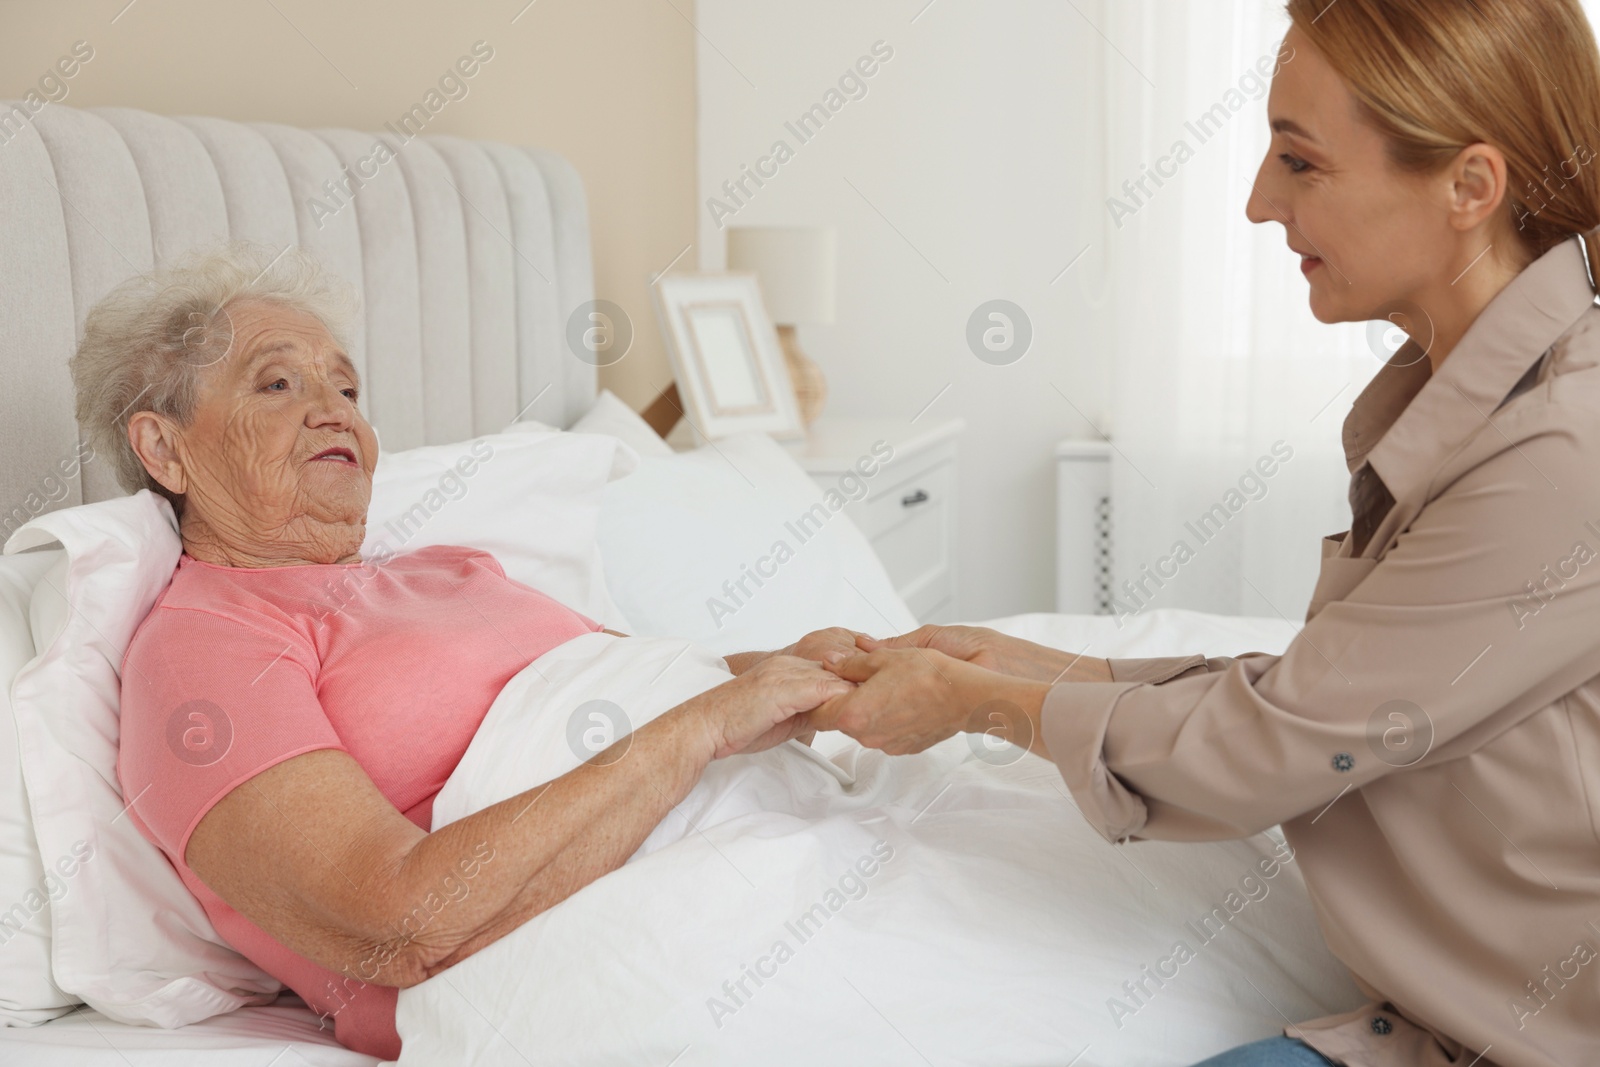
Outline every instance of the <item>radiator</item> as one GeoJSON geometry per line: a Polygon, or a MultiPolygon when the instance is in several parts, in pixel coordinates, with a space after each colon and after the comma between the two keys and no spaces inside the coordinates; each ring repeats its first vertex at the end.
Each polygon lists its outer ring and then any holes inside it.
{"type": "Polygon", "coordinates": [[[1112,614],[1112,581],[1114,534],[1114,509],[1111,497],[1111,445],[1105,441],[1063,441],[1055,449],[1057,501],[1056,612],[1076,614],[1112,614]]]}

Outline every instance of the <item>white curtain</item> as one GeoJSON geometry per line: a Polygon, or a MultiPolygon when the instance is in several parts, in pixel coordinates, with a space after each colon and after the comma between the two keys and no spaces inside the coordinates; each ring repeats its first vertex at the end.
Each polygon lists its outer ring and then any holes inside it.
{"type": "Polygon", "coordinates": [[[1120,611],[1171,607],[1302,620],[1318,572],[1320,538],[1350,525],[1340,427],[1352,402],[1402,336],[1372,335],[1365,325],[1320,325],[1308,311],[1307,286],[1280,224],[1254,226],[1243,215],[1267,142],[1266,79],[1257,80],[1257,63],[1275,55],[1288,23],[1278,0],[1105,0],[1097,6],[1075,0],[1102,36],[1103,144],[1085,147],[1104,162],[1104,201],[1078,283],[1112,318],[1115,399],[1108,433],[1114,446],[1114,593],[1120,611]],[[1143,180],[1149,167],[1171,176],[1143,180]]]}

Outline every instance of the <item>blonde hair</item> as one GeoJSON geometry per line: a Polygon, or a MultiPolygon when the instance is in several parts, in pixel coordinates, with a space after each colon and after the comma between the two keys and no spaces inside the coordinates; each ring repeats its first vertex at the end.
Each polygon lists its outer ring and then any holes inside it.
{"type": "Polygon", "coordinates": [[[204,369],[226,357],[234,340],[227,308],[242,300],[265,301],[316,316],[339,342],[358,305],[352,288],[323,269],[315,257],[296,247],[280,250],[246,242],[236,242],[192,253],[175,263],[127,280],[101,299],[87,315],[83,337],[69,365],[76,393],[76,418],[93,453],[109,460],[120,485],[131,494],[146,487],[167,497],[180,511],[182,502],[151,477],[128,439],[128,421],[135,412],[154,411],[186,427],[192,420],[204,369]]]}
{"type": "Polygon", "coordinates": [[[1388,140],[1390,158],[1401,168],[1423,172],[1441,167],[1469,144],[1484,142],[1503,152],[1508,168],[1507,212],[1526,251],[1535,258],[1576,233],[1585,235],[1592,277],[1600,280],[1600,244],[1589,236],[1600,224],[1600,180],[1595,139],[1600,139],[1600,59],[1592,28],[1576,0],[1290,0],[1286,6],[1294,25],[1350,86],[1369,122],[1388,140]]]}

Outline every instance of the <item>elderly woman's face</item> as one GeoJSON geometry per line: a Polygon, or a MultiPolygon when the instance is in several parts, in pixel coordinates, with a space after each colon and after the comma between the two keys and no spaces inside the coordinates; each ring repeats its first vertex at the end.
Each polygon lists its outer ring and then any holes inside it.
{"type": "Polygon", "coordinates": [[[186,540],[193,522],[195,539],[236,566],[306,562],[329,563],[353,560],[362,542],[378,448],[373,430],[357,408],[358,375],[346,354],[316,317],[271,303],[241,302],[226,309],[234,333],[227,356],[205,368],[192,424],[180,431],[175,450],[184,482],[186,540]]]}

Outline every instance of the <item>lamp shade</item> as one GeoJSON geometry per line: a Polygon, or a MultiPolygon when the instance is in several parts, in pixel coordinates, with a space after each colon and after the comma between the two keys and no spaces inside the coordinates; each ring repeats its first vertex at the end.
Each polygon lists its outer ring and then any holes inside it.
{"type": "Polygon", "coordinates": [[[727,241],[727,269],[756,273],[765,305],[774,324],[831,323],[835,316],[836,237],[834,227],[779,226],[775,227],[729,227],[727,241]]]}

